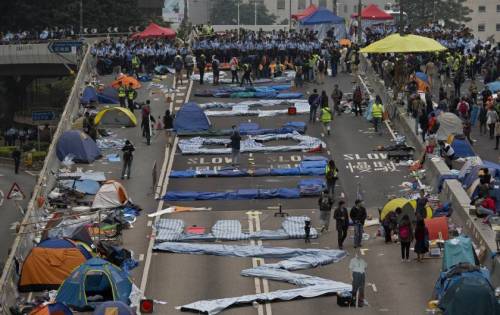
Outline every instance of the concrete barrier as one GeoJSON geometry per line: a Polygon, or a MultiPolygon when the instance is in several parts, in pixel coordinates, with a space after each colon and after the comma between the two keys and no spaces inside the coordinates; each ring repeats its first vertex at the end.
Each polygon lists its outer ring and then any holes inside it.
{"type": "MultiPolygon", "coordinates": [[[[481,256],[479,257],[482,264],[490,268],[492,281],[495,286],[500,286],[500,269],[495,266],[500,265],[500,256],[496,256],[493,260],[491,257],[497,252],[497,246],[495,240],[495,234],[490,227],[482,223],[482,220],[470,215],[470,199],[466,192],[458,180],[445,180],[441,193],[439,194],[441,201],[450,201],[454,211],[452,217],[453,221],[463,228],[463,232],[471,237],[480,250],[481,256]]],[[[399,131],[406,136],[408,143],[417,148],[417,154],[421,154],[425,149],[420,137],[415,133],[415,120],[407,115],[404,109],[392,100],[392,95],[388,94],[387,90],[373,69],[368,59],[363,55],[361,59],[362,67],[366,74],[366,79],[370,87],[374,93],[380,95],[389,112],[393,114],[392,122],[399,131]]],[[[426,175],[426,183],[437,189],[440,176],[450,174],[451,172],[443,160],[437,160],[427,159],[425,163],[426,175]]]]}
{"type": "Polygon", "coordinates": [[[83,89],[85,81],[89,80],[94,70],[92,59],[94,59],[90,53],[90,47],[85,46],[85,54],[69,96],[57,128],[53,136],[53,140],[50,146],[44,164],[33,190],[33,194],[28,206],[25,216],[22,221],[18,234],[14,241],[0,279],[0,314],[10,314],[9,307],[14,305],[19,295],[17,288],[18,278],[17,269],[26,257],[29,252],[39,239],[40,233],[38,225],[33,223],[39,221],[42,216],[41,210],[38,206],[38,198],[45,198],[55,184],[55,172],[59,169],[61,164],[56,155],[56,146],[57,140],[63,132],[70,129],[73,122],[77,117],[80,103],[80,94],[83,89]]]}

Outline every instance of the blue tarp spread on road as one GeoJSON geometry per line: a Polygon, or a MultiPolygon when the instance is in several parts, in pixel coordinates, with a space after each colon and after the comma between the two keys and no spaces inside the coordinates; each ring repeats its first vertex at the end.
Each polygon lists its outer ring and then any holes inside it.
{"type": "Polygon", "coordinates": [[[183,105],[176,115],[173,124],[174,130],[178,132],[188,132],[207,131],[211,126],[210,121],[201,108],[195,103],[190,102],[183,105]]]}
{"type": "Polygon", "coordinates": [[[69,155],[73,157],[73,161],[80,163],[90,163],[101,156],[100,150],[97,146],[96,142],[86,134],[81,131],[75,130],[70,130],[63,133],[60,137],[57,144],[56,149],[56,153],[59,160],[63,161],[65,157],[69,155]]]}
{"type": "Polygon", "coordinates": [[[276,98],[279,99],[294,99],[303,97],[303,94],[298,92],[294,92],[296,93],[280,93],[276,95],[276,98]]]}
{"type": "Polygon", "coordinates": [[[457,158],[463,158],[467,157],[476,156],[476,155],[473,150],[472,147],[467,140],[457,139],[455,138],[452,143],[451,145],[454,150],[455,154],[457,158]]]}
{"type": "Polygon", "coordinates": [[[90,86],[87,86],[83,91],[80,99],[80,103],[83,104],[88,104],[99,101],[98,100],[97,93],[94,87],[90,86]]]}
{"type": "Polygon", "coordinates": [[[272,199],[276,198],[287,199],[294,199],[304,197],[318,196],[325,187],[324,179],[318,178],[316,179],[308,179],[302,180],[298,183],[297,188],[258,189],[241,189],[222,192],[211,192],[189,191],[168,191],[163,197],[164,200],[169,201],[182,201],[205,200],[241,200],[264,199],[272,199]]]}
{"type": "Polygon", "coordinates": [[[492,92],[492,93],[496,93],[496,92],[500,91],[500,81],[493,81],[495,82],[491,82],[487,84],[487,85],[492,92]]]}

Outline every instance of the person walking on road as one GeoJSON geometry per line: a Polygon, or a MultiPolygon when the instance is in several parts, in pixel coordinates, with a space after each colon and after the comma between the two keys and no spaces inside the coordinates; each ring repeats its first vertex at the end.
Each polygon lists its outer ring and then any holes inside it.
{"type": "Polygon", "coordinates": [[[427,228],[425,225],[424,220],[417,220],[414,236],[415,238],[415,245],[414,250],[417,255],[417,260],[418,262],[422,262],[423,257],[429,250],[428,242],[429,238],[429,233],[427,228]]]}
{"type": "Polygon", "coordinates": [[[150,106],[146,107],[143,113],[143,117],[141,125],[144,138],[145,136],[148,144],[146,145],[150,145],[151,141],[152,131],[152,124],[157,122],[151,113],[150,106]]]}
{"type": "Polygon", "coordinates": [[[364,294],[366,273],[367,265],[366,261],[361,258],[357,249],[355,255],[350,261],[349,266],[349,270],[351,271],[352,285],[352,297],[358,307],[364,307],[364,294]]]}
{"type": "Polygon", "coordinates": [[[491,108],[488,108],[486,115],[487,118],[486,123],[489,129],[489,135],[490,139],[494,139],[495,130],[495,126],[498,121],[499,121],[499,117],[498,114],[493,107],[489,107],[491,108]]]}
{"type": "Polygon", "coordinates": [[[230,62],[230,68],[232,77],[231,79],[231,83],[235,83],[240,84],[238,74],[239,62],[237,57],[235,56],[233,56],[230,62]]]}
{"type": "Polygon", "coordinates": [[[373,122],[374,128],[376,133],[382,134],[381,129],[379,132],[379,127],[381,124],[383,118],[384,108],[380,95],[376,95],[375,101],[372,106],[372,112],[373,122]]]}
{"type": "Polygon", "coordinates": [[[406,213],[401,220],[399,224],[398,230],[398,234],[401,248],[401,258],[402,262],[406,261],[409,262],[409,254],[411,242],[413,241],[413,231],[411,222],[409,217],[406,213]]]}
{"type": "Polygon", "coordinates": [[[184,62],[186,70],[187,80],[190,81],[191,79],[191,75],[193,74],[194,64],[194,58],[191,51],[189,51],[187,55],[185,57],[185,62],[184,62]]]}
{"type": "Polygon", "coordinates": [[[327,107],[322,107],[321,110],[321,114],[320,119],[324,126],[327,131],[327,135],[330,135],[330,128],[331,128],[330,124],[332,120],[332,114],[330,109],[327,105],[327,107]]]}
{"type": "Polygon", "coordinates": [[[496,141],[495,139],[496,144],[494,150],[499,150],[500,134],[500,121],[497,121],[495,125],[495,133],[496,141]]]}
{"type": "Polygon", "coordinates": [[[361,116],[362,114],[361,106],[363,99],[363,95],[361,89],[359,85],[357,85],[353,93],[353,110],[355,114],[355,116],[361,116]]]}
{"type": "Polygon", "coordinates": [[[333,103],[334,112],[339,116],[341,115],[341,110],[340,105],[343,95],[343,93],[339,88],[338,84],[334,84],[334,89],[331,95],[331,96],[333,103]]]}
{"type": "Polygon", "coordinates": [[[320,213],[320,220],[321,228],[320,232],[323,232],[328,231],[329,227],[332,205],[333,205],[333,201],[330,197],[327,190],[324,190],[321,194],[319,199],[318,201],[320,213]]]}
{"type": "Polygon", "coordinates": [[[308,101],[308,102],[310,106],[309,118],[309,122],[315,123],[317,114],[317,109],[319,106],[320,101],[320,97],[317,91],[317,89],[314,89],[312,94],[309,96],[308,101]]]}
{"type": "Polygon", "coordinates": [[[173,115],[171,114],[169,109],[167,109],[163,118],[163,123],[166,134],[167,144],[167,146],[170,146],[170,139],[173,128],[173,115]]]}
{"type": "Polygon", "coordinates": [[[338,206],[335,210],[333,216],[336,222],[336,227],[338,234],[338,245],[339,249],[343,249],[343,243],[346,239],[349,225],[349,216],[347,208],[345,206],[345,201],[341,200],[340,200],[338,204],[338,206]]]}
{"type": "Polygon", "coordinates": [[[351,221],[352,219],[354,226],[354,248],[358,248],[361,247],[362,238],[363,232],[363,228],[365,221],[367,217],[367,213],[362,201],[363,200],[357,199],[355,202],[355,204],[350,212],[351,221]]]}
{"type": "Polygon", "coordinates": [[[327,190],[329,195],[333,200],[334,198],[334,194],[336,182],[338,178],[338,170],[333,159],[329,160],[325,168],[325,175],[327,186],[327,190]]]}
{"type": "Polygon", "coordinates": [[[182,71],[184,67],[184,63],[180,54],[177,54],[174,59],[174,65],[176,82],[176,86],[178,86],[180,80],[180,85],[184,84],[183,83],[183,76],[182,71]]]}
{"type": "Polygon", "coordinates": [[[241,136],[239,131],[236,126],[237,125],[233,125],[232,128],[232,133],[230,137],[231,143],[230,142],[231,147],[232,159],[232,166],[238,166],[240,163],[240,150],[241,136]]]}
{"type": "Polygon", "coordinates": [[[17,174],[19,173],[19,169],[21,160],[21,152],[19,148],[17,147],[15,147],[12,153],[12,157],[14,161],[14,166],[15,174],[17,174]]]}
{"type": "Polygon", "coordinates": [[[121,179],[124,179],[125,175],[126,173],[127,175],[127,179],[131,179],[131,169],[133,158],[133,153],[135,150],[135,148],[132,143],[128,140],[126,140],[125,143],[124,147],[122,148],[123,156],[123,165],[121,179]]]}
{"type": "Polygon", "coordinates": [[[200,78],[200,82],[199,80],[200,85],[203,85],[204,81],[204,76],[206,65],[206,58],[204,54],[200,54],[202,55],[200,57],[196,59],[197,63],[197,67],[199,72],[200,78]]]}

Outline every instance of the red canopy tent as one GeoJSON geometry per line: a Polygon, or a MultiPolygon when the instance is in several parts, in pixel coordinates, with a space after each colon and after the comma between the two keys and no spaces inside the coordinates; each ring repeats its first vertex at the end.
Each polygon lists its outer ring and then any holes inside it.
{"type": "MultiPolygon", "coordinates": [[[[392,20],[393,16],[387,13],[376,5],[375,4],[371,4],[365,8],[361,11],[361,19],[364,20],[392,20]]],[[[355,18],[359,15],[356,13],[357,14],[352,14],[351,18],[352,17],[355,18]]]]}
{"type": "Polygon", "coordinates": [[[317,9],[318,8],[314,5],[312,4],[307,8],[303,10],[304,11],[292,15],[292,18],[296,20],[300,20],[314,13],[317,9]]]}
{"type": "Polygon", "coordinates": [[[132,38],[143,39],[141,38],[158,37],[173,38],[176,36],[176,32],[170,28],[162,27],[154,23],[152,23],[146,27],[143,32],[136,33],[132,35],[132,38]]]}

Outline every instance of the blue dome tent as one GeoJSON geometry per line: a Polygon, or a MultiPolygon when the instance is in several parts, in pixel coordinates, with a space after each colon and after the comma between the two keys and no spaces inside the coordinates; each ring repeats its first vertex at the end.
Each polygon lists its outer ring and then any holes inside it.
{"type": "Polygon", "coordinates": [[[98,102],[98,98],[97,93],[94,87],[90,86],[87,86],[83,91],[82,95],[80,99],[80,103],[85,105],[88,104],[96,102],[98,102]]]}
{"type": "Polygon", "coordinates": [[[109,262],[100,258],[92,258],[75,269],[60,287],[55,301],[63,303],[77,310],[86,310],[93,309],[101,303],[109,301],[120,301],[128,305],[129,301],[129,296],[132,289],[132,283],[126,272],[109,262]]]}
{"type": "Polygon", "coordinates": [[[84,132],[76,130],[70,130],[63,133],[59,139],[56,148],[56,152],[58,159],[62,161],[65,157],[69,155],[73,156],[73,161],[80,163],[91,163],[95,160],[101,156],[100,150],[97,146],[96,142],[86,134],[84,132]]]}
{"type": "Polygon", "coordinates": [[[344,18],[340,17],[336,15],[331,11],[323,7],[321,7],[310,15],[299,22],[299,28],[303,29],[308,28],[318,32],[318,38],[321,40],[325,38],[327,33],[329,29],[334,28],[334,34],[336,39],[338,40],[346,37],[346,31],[345,22],[344,18]]]}
{"type": "Polygon", "coordinates": [[[211,124],[209,119],[201,108],[194,102],[190,102],[183,105],[176,115],[173,124],[174,129],[177,133],[181,134],[184,132],[194,132],[207,131],[211,128],[211,124]]]}

